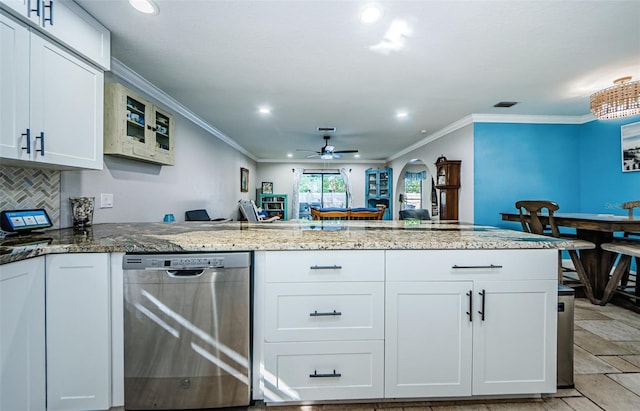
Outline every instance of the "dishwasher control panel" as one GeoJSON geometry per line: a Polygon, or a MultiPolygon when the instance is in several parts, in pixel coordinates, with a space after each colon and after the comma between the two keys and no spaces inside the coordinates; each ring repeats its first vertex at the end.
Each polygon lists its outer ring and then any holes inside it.
{"type": "Polygon", "coordinates": [[[249,267],[250,263],[249,253],[195,253],[193,254],[125,254],[123,261],[123,269],[128,270],[187,270],[217,268],[230,268],[249,267]]]}

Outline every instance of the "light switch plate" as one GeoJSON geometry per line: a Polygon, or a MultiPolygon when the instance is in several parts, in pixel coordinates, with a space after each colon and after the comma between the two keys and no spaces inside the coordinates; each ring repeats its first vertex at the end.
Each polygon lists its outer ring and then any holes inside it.
{"type": "Polygon", "coordinates": [[[100,208],[112,208],[113,206],[113,194],[111,193],[101,193],[100,198],[100,208]]]}

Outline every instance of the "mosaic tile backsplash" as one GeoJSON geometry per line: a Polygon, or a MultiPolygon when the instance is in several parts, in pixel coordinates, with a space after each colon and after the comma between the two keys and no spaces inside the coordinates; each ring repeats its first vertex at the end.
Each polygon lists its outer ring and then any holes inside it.
{"type": "Polygon", "coordinates": [[[57,170],[40,169],[6,166],[0,166],[0,210],[38,208],[44,208],[52,220],[53,228],[59,228],[60,222],[60,204],[61,172],[57,170]]]}

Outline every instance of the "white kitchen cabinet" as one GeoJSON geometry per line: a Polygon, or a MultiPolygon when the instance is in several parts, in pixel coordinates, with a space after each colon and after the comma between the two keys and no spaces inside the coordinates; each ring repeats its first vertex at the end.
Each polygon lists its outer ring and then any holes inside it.
{"type": "Polygon", "coordinates": [[[557,250],[478,250],[474,251],[388,251],[386,263],[386,301],[385,396],[390,397],[429,397],[548,393],[556,390],[556,278],[557,250]],[[524,263],[536,260],[534,265],[524,263]]]}
{"type": "Polygon", "coordinates": [[[25,59],[23,53],[17,51],[17,46],[10,46],[5,50],[3,37],[2,64],[3,68],[0,93],[2,97],[2,124],[0,140],[0,154],[10,165],[15,161],[28,161],[31,165],[58,168],[78,168],[103,169],[103,72],[86,63],[65,50],[32,32],[17,22],[1,14],[3,34],[8,33],[13,37],[21,39],[22,45],[26,34],[29,38],[29,58],[25,59]],[[15,72],[28,72],[28,83],[24,83],[26,77],[15,72]],[[24,90],[29,90],[26,100],[24,90]],[[5,74],[5,64],[9,69],[5,74]]]}
{"type": "Polygon", "coordinates": [[[256,253],[256,295],[254,338],[258,347],[254,347],[254,368],[259,376],[256,382],[266,402],[348,399],[382,398],[384,394],[384,251],[277,251],[256,253]]]}
{"type": "Polygon", "coordinates": [[[46,257],[46,333],[47,355],[47,410],[52,411],[63,410],[67,411],[80,410],[107,410],[110,406],[111,382],[111,371],[110,340],[111,336],[110,309],[110,297],[109,254],[91,254],[64,254],[50,255],[46,257]]]}
{"type": "Polygon", "coordinates": [[[21,24],[10,18],[0,12],[0,157],[7,159],[26,160],[31,160],[31,147],[26,146],[31,143],[31,137],[27,135],[29,127],[29,70],[30,48],[30,31],[21,24]]]}
{"type": "Polygon", "coordinates": [[[0,410],[5,411],[19,410],[24,411],[44,411],[46,404],[45,361],[45,257],[39,257],[0,266],[0,410]]]}
{"type": "Polygon", "coordinates": [[[473,343],[473,395],[540,393],[556,392],[556,366],[557,280],[528,280],[526,281],[474,281],[474,291],[477,304],[474,302],[473,343]],[[484,319],[477,311],[484,311],[484,319]]]}
{"type": "Polygon", "coordinates": [[[110,70],[110,32],[83,9],[70,0],[1,0],[0,5],[17,17],[42,33],[86,58],[105,70],[110,70]]]}
{"type": "Polygon", "coordinates": [[[386,284],[385,387],[385,396],[389,398],[434,397],[459,397],[471,395],[472,362],[472,324],[469,320],[469,299],[467,294],[472,292],[473,283],[469,281],[451,282],[425,282],[391,282],[386,284]]]}
{"type": "Polygon", "coordinates": [[[174,117],[170,114],[118,83],[107,83],[105,90],[105,116],[104,153],[164,165],[174,165],[174,117]]]}

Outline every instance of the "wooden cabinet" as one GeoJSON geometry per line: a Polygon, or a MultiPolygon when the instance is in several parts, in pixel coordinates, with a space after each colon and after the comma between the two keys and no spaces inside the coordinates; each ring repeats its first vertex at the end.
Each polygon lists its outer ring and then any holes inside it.
{"type": "Polygon", "coordinates": [[[47,410],[106,410],[110,408],[111,381],[111,344],[109,254],[60,254],[46,256],[46,317],[47,331],[46,335],[47,353],[47,410]]]}
{"type": "Polygon", "coordinates": [[[555,278],[557,251],[551,250],[483,250],[479,251],[388,251],[386,263],[386,303],[385,392],[387,397],[427,397],[520,394],[555,392],[556,386],[556,290],[557,282],[555,278]]]}
{"type": "Polygon", "coordinates": [[[256,252],[256,289],[265,298],[257,297],[254,333],[259,346],[254,351],[254,364],[263,361],[264,367],[256,370],[262,385],[266,388],[262,393],[266,402],[377,398],[383,397],[384,352],[384,251],[290,251],[286,252],[256,252]]]}
{"type": "Polygon", "coordinates": [[[288,208],[287,201],[287,195],[283,194],[260,194],[258,200],[258,206],[262,208],[267,214],[267,218],[275,216],[279,216],[282,221],[287,220],[287,212],[288,208]]]}
{"type": "Polygon", "coordinates": [[[436,162],[436,188],[440,190],[439,199],[439,212],[441,220],[458,220],[458,213],[459,205],[458,194],[460,186],[460,172],[461,160],[448,160],[444,157],[439,157],[436,162]]]}
{"type": "Polygon", "coordinates": [[[39,257],[0,266],[0,365],[0,409],[7,410],[44,411],[46,406],[45,351],[45,257],[39,257]]]}
{"type": "Polygon", "coordinates": [[[116,83],[108,83],[105,88],[105,122],[104,153],[120,156],[163,165],[174,165],[174,119],[173,115],[154,105],[149,101],[121,85],[116,83]]]}
{"type": "Polygon", "coordinates": [[[103,69],[110,70],[110,32],[83,9],[70,0],[1,0],[0,5],[21,20],[40,32],[60,43],[91,61],[103,69]]]}
{"type": "Polygon", "coordinates": [[[0,156],[10,164],[28,161],[31,165],[64,169],[77,168],[102,169],[103,113],[103,72],[86,63],[65,50],[32,32],[20,23],[0,13],[0,22],[2,33],[0,93],[3,99],[2,122],[0,129],[0,156]]]}
{"type": "Polygon", "coordinates": [[[366,207],[374,208],[379,204],[385,205],[386,209],[383,218],[385,220],[391,220],[393,215],[392,207],[393,207],[392,195],[393,191],[392,173],[392,169],[388,167],[386,168],[374,169],[370,168],[365,171],[365,199],[366,207]]]}

